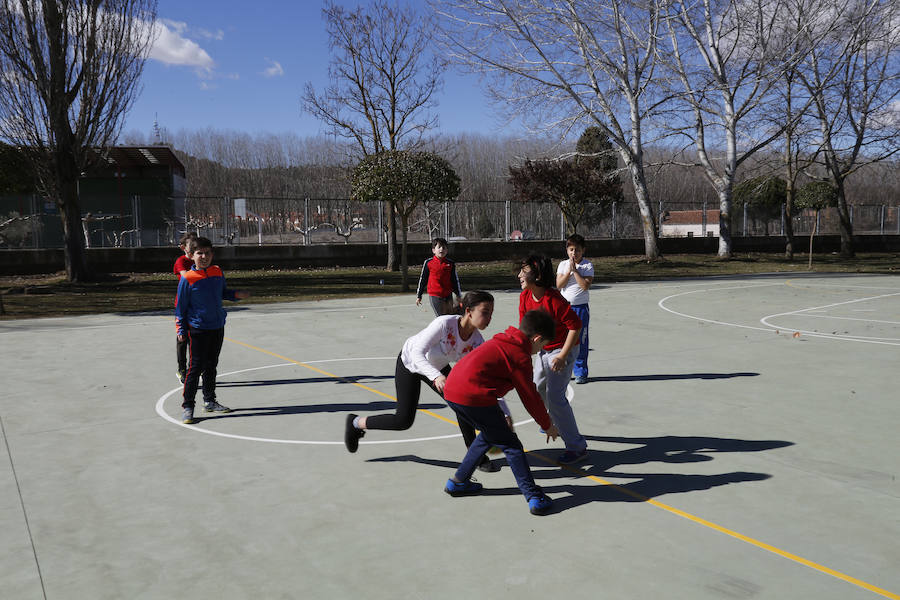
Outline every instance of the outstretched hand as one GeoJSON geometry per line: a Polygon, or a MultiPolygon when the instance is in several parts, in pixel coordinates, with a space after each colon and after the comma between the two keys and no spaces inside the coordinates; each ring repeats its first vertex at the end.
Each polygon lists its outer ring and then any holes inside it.
{"type": "Polygon", "coordinates": [[[551,426],[545,431],[546,435],[546,443],[550,443],[551,437],[554,442],[559,436],[559,430],[555,424],[551,424],[551,426]]]}

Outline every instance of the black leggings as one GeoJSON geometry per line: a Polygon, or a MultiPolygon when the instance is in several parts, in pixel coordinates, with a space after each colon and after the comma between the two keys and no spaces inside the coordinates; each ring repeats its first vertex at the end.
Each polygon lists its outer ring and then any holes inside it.
{"type": "MultiPolygon", "coordinates": [[[[414,422],[420,398],[421,384],[423,382],[440,395],[434,387],[433,382],[421,374],[413,373],[406,368],[400,356],[398,356],[395,371],[395,383],[397,406],[395,413],[374,415],[366,418],[366,429],[376,429],[402,431],[410,428],[414,422]]],[[[460,420],[459,425],[467,448],[472,442],[476,436],[474,427],[460,420]]],[[[443,375],[447,376],[451,370],[449,365],[440,370],[443,375]]]]}
{"type": "Polygon", "coordinates": [[[202,374],[202,393],[204,402],[212,402],[216,400],[215,386],[216,382],[217,366],[224,338],[224,328],[213,330],[201,330],[188,327],[187,332],[187,339],[189,340],[190,358],[183,388],[183,408],[193,407],[200,379],[202,374]]]}

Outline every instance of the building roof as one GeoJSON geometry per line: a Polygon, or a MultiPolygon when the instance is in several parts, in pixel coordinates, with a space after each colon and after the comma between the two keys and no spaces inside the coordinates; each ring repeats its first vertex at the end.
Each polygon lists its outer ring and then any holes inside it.
{"type": "MultiPolygon", "coordinates": [[[[699,225],[703,223],[703,210],[684,210],[682,211],[666,211],[663,217],[663,224],[668,225],[699,225]]],[[[719,218],[719,210],[706,210],[706,220],[707,224],[718,224],[719,218]]]]}
{"type": "Polygon", "coordinates": [[[183,165],[169,146],[114,146],[107,149],[102,159],[111,168],[119,167],[123,168],[169,166],[175,174],[185,177],[185,170],[183,165]]]}

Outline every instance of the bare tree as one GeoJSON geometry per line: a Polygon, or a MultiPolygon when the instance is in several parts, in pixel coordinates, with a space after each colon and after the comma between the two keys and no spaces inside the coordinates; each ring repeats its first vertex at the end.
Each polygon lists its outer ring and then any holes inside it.
{"type": "Polygon", "coordinates": [[[718,197],[720,214],[718,256],[726,258],[732,255],[731,223],[732,193],[739,166],[748,158],[780,136],[786,126],[772,118],[777,97],[774,91],[782,73],[797,61],[778,26],[783,8],[783,0],[675,0],[667,5],[667,20],[670,42],[667,64],[683,88],[678,97],[688,109],[689,117],[675,121],[673,129],[692,144],[696,152],[696,166],[702,168],[718,197]]]}
{"type": "Polygon", "coordinates": [[[803,32],[811,51],[797,73],[813,98],[814,113],[821,139],[821,159],[828,179],[835,189],[841,236],[841,255],[846,258],[854,256],[853,231],[847,199],[846,180],[863,165],[888,159],[900,151],[900,47],[900,6],[895,2],[882,2],[878,0],[844,0],[830,10],[810,15],[803,32]]]}
{"type": "Polygon", "coordinates": [[[565,132],[580,124],[598,126],[610,138],[629,174],[641,215],[646,257],[651,260],[659,257],[657,225],[644,171],[644,124],[661,100],[655,93],[656,48],[661,21],[658,0],[612,0],[608,2],[581,0],[435,0],[438,12],[445,17],[443,37],[455,59],[483,73],[496,76],[490,83],[495,98],[512,104],[522,111],[537,114],[550,127],[562,126],[565,132]]]}
{"type": "MultiPolygon", "coordinates": [[[[371,5],[350,11],[330,1],[323,10],[332,52],[329,77],[332,82],[320,95],[310,83],[306,84],[302,99],[304,108],[324,123],[334,135],[352,141],[357,159],[388,150],[413,150],[421,147],[426,134],[437,125],[437,117],[427,112],[434,104],[433,94],[440,88],[445,67],[444,61],[430,51],[433,28],[431,19],[410,6],[402,7],[383,0],[375,0],[371,5]]],[[[397,270],[395,217],[397,213],[396,206],[386,202],[388,213],[388,269],[397,270]]]]}
{"type": "Polygon", "coordinates": [[[448,161],[433,152],[385,151],[367,157],[360,162],[354,170],[351,178],[353,198],[363,202],[383,200],[396,206],[401,222],[402,242],[401,257],[402,291],[409,291],[408,278],[407,242],[409,219],[417,207],[429,202],[440,202],[456,200],[460,192],[459,178],[448,161]]]}
{"type": "Polygon", "coordinates": [[[0,0],[0,137],[21,148],[32,164],[39,182],[39,191],[58,204],[64,232],[67,277],[71,281],[88,279],[77,187],[78,177],[100,159],[103,149],[115,140],[121,128],[124,116],[136,97],[144,62],[152,42],[152,28],[156,15],[156,0],[74,0],[67,2],[48,0],[0,0]]]}

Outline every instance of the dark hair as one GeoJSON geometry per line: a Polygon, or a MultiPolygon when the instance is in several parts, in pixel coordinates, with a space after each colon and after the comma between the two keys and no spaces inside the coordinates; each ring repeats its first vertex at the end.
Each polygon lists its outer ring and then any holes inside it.
{"type": "Polygon", "coordinates": [[[208,238],[204,237],[198,237],[196,240],[196,244],[195,249],[206,248],[213,249],[213,244],[208,238]]]}
{"type": "Polygon", "coordinates": [[[439,237],[437,237],[433,239],[431,246],[433,250],[436,246],[441,245],[445,247],[445,248],[449,248],[449,245],[446,239],[439,237]]]}
{"type": "Polygon", "coordinates": [[[579,234],[575,233],[567,237],[566,242],[566,247],[573,245],[582,249],[586,249],[586,242],[584,237],[579,234]]]}
{"type": "Polygon", "coordinates": [[[536,309],[525,313],[520,322],[519,329],[529,338],[536,334],[540,335],[545,340],[550,341],[554,339],[555,333],[555,324],[554,319],[547,311],[536,309]]]}
{"type": "Polygon", "coordinates": [[[527,276],[527,280],[534,283],[538,286],[544,288],[550,288],[555,286],[555,278],[550,259],[543,255],[533,254],[520,261],[520,269],[527,266],[531,272],[531,276],[527,276]]]}
{"type": "Polygon", "coordinates": [[[488,292],[480,290],[468,291],[463,297],[458,308],[458,314],[463,315],[467,309],[472,309],[478,305],[486,302],[493,303],[495,298],[488,292]]]}
{"type": "Polygon", "coordinates": [[[181,238],[179,242],[179,246],[186,246],[189,242],[198,238],[198,235],[194,232],[186,232],[181,238]]]}

